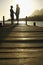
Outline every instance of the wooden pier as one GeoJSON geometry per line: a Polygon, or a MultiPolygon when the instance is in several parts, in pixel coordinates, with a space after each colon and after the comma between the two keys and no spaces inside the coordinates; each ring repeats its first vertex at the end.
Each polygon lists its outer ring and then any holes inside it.
{"type": "Polygon", "coordinates": [[[43,27],[33,26],[25,25],[17,24],[19,25],[15,24],[11,25],[12,24],[7,24],[5,25],[4,23],[4,26],[0,27],[0,65],[43,65],[43,27]]]}

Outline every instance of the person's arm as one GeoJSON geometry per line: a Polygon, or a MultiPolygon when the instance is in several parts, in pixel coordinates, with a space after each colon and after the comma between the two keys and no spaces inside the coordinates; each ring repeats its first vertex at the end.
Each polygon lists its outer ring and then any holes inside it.
{"type": "Polygon", "coordinates": [[[13,13],[16,15],[16,12],[13,13]]]}

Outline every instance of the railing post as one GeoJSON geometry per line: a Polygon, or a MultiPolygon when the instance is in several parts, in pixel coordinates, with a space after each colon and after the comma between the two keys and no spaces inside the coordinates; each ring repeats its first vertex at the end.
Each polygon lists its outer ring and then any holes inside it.
{"type": "Polygon", "coordinates": [[[36,25],[35,21],[34,23],[33,23],[35,27],[36,25]]]}
{"type": "Polygon", "coordinates": [[[5,23],[5,16],[3,16],[3,26],[5,23]]]}
{"type": "Polygon", "coordinates": [[[27,15],[26,17],[26,26],[27,24],[27,15]]]}

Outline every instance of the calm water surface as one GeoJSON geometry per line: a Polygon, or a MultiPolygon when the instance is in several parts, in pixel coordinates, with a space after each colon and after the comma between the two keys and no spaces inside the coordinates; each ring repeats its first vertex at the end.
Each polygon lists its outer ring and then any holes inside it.
{"type": "Polygon", "coordinates": [[[28,25],[33,25],[34,22],[36,22],[36,26],[38,26],[43,27],[43,21],[28,21],[28,23],[27,21],[28,25]]]}
{"type": "MultiPolygon", "coordinates": [[[[29,25],[32,25],[33,27],[33,23],[36,22],[36,26],[38,26],[43,27],[43,21],[27,21],[28,26],[29,25]]],[[[19,24],[25,24],[27,22],[23,21],[19,21],[19,24]]],[[[11,23],[10,20],[9,22],[5,22],[7,23],[11,23]]],[[[14,23],[18,23],[16,22],[18,21],[14,22],[14,23]]]]}

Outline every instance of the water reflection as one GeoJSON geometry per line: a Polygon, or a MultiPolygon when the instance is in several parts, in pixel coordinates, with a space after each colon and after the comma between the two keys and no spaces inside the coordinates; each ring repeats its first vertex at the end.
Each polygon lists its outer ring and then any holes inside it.
{"type": "Polygon", "coordinates": [[[38,26],[43,27],[43,21],[27,21],[28,26],[29,25],[33,25],[34,22],[36,22],[36,26],[38,26]]]}
{"type": "MultiPolygon", "coordinates": [[[[33,27],[33,23],[36,22],[36,26],[38,26],[43,27],[43,21],[27,21],[27,25],[32,25],[33,27]]],[[[22,25],[26,24],[26,21],[19,21],[19,24],[24,24],[22,25]]],[[[9,21],[4,23],[11,24],[11,22],[9,21]]],[[[18,21],[14,21],[14,24],[18,23],[16,22],[18,21]]]]}

